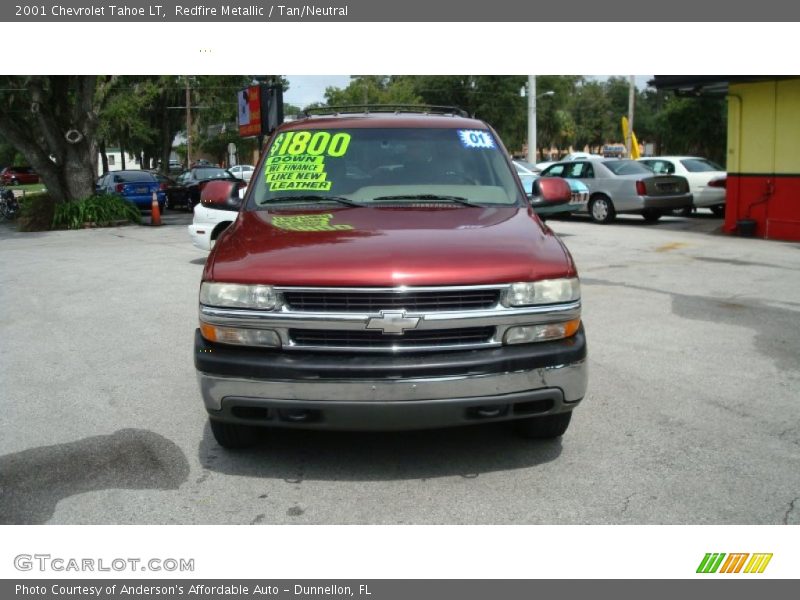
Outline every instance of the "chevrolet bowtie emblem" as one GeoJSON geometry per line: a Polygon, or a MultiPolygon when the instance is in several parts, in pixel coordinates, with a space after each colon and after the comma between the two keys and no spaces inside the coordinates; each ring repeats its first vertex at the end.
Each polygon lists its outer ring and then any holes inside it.
{"type": "Polygon", "coordinates": [[[384,334],[397,335],[402,335],[406,329],[415,329],[418,325],[421,319],[420,317],[407,317],[404,311],[380,311],[381,317],[371,317],[367,322],[366,329],[380,329],[384,334]]]}

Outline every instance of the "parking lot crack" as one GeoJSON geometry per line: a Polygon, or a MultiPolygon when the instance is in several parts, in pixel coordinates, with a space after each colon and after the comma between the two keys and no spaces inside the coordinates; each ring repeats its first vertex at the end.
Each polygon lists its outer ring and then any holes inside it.
{"type": "Polygon", "coordinates": [[[795,511],[796,505],[795,507],[797,501],[800,500],[800,497],[795,497],[790,503],[788,509],[784,515],[783,520],[783,524],[788,525],[791,514],[795,511]]]}

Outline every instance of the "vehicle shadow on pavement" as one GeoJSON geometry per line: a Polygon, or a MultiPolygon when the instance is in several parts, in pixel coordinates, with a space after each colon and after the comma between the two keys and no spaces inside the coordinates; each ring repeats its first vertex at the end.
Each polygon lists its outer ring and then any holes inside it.
{"type": "Polygon", "coordinates": [[[182,451],[170,440],[148,430],[122,429],[110,435],[89,437],[73,442],[30,449],[0,457],[0,524],[42,524],[51,518],[59,501],[75,494],[106,489],[176,489],[187,480],[190,471],[188,462],[182,451]]]}
{"type": "Polygon", "coordinates": [[[527,440],[516,436],[506,422],[474,426],[406,432],[335,432],[293,429],[263,429],[259,445],[246,450],[227,450],[218,446],[206,424],[199,448],[199,460],[205,469],[223,474],[281,480],[293,483],[304,481],[381,481],[423,479],[451,476],[470,478],[489,472],[527,468],[555,460],[562,452],[561,440],[527,440]]]}

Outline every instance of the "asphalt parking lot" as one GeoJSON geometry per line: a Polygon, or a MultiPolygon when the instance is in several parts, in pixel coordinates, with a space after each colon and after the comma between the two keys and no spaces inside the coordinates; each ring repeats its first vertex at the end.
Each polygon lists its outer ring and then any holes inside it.
{"type": "Polygon", "coordinates": [[[162,228],[137,227],[22,234],[0,224],[0,377],[4,407],[0,414],[0,523],[116,523],[489,524],[562,523],[799,524],[800,515],[800,244],[733,238],[714,233],[721,221],[705,216],[689,219],[669,217],[652,226],[633,216],[604,227],[579,219],[549,222],[572,251],[582,277],[584,312],[590,355],[589,391],[564,438],[553,442],[525,442],[498,426],[391,434],[276,431],[254,450],[229,453],[215,444],[207,425],[192,363],[192,340],[197,321],[196,295],[206,254],[191,246],[185,228],[190,215],[169,212],[162,228]]]}

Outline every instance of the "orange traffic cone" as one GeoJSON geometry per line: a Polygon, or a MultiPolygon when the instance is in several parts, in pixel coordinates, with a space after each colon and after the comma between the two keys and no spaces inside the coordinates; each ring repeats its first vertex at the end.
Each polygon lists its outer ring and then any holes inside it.
{"type": "Polygon", "coordinates": [[[161,218],[159,205],[156,191],[152,193],[151,213],[151,226],[161,226],[161,218]]]}

